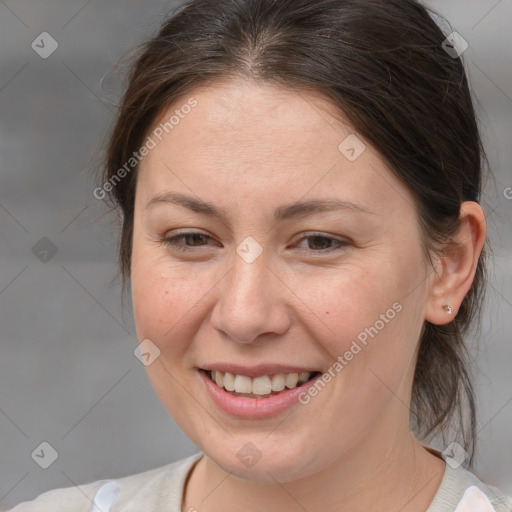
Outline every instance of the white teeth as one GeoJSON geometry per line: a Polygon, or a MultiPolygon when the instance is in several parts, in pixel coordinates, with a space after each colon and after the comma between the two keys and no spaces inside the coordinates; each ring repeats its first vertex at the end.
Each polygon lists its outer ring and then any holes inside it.
{"type": "Polygon", "coordinates": [[[254,378],[251,378],[247,376],[212,370],[211,372],[211,379],[220,387],[222,387],[228,391],[239,393],[259,395],[269,395],[273,392],[278,392],[282,391],[286,388],[292,389],[306,382],[311,376],[313,372],[307,372],[284,374],[276,374],[272,376],[266,375],[254,378]]]}
{"type": "Polygon", "coordinates": [[[235,390],[238,393],[252,393],[252,383],[251,378],[241,375],[236,375],[234,382],[235,390]]]}
{"type": "Polygon", "coordinates": [[[274,391],[282,391],[285,387],[285,382],[286,378],[285,374],[277,374],[272,377],[271,385],[271,389],[274,391]]]}
{"type": "Polygon", "coordinates": [[[303,372],[299,374],[298,382],[301,383],[302,383],[306,382],[309,378],[311,374],[310,372],[303,372]]]}
{"type": "Polygon", "coordinates": [[[298,373],[291,373],[286,376],[285,385],[289,388],[293,388],[297,386],[299,376],[298,373]]]}
{"type": "MultiPolygon", "coordinates": [[[[223,377],[223,387],[228,391],[234,391],[235,389],[235,385],[234,381],[235,381],[234,375],[228,372],[226,372],[223,377]]],[[[219,373],[223,373],[221,372],[216,372],[219,373]]]]}
{"type": "MultiPolygon", "coordinates": [[[[258,395],[264,395],[272,393],[271,379],[267,376],[263,376],[252,379],[252,387],[252,393],[258,395]]],[[[251,379],[245,377],[250,381],[251,379]]]]}

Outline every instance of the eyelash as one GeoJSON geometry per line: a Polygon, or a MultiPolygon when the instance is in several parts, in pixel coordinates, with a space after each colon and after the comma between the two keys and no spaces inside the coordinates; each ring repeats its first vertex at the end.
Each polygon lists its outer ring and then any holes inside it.
{"type": "MultiPolygon", "coordinates": [[[[169,237],[162,237],[161,242],[173,249],[184,252],[194,252],[194,246],[189,246],[180,244],[179,245],[178,240],[187,238],[196,235],[211,239],[212,237],[203,233],[197,232],[185,232],[169,237]]],[[[338,243],[338,248],[342,248],[348,245],[348,242],[343,240],[327,236],[321,233],[312,233],[299,239],[298,243],[311,238],[318,238],[338,243]]],[[[336,249],[336,247],[330,247],[326,249],[316,250],[311,249],[314,253],[323,254],[329,253],[336,249]]],[[[204,247],[202,246],[195,246],[196,247],[204,247]]]]}

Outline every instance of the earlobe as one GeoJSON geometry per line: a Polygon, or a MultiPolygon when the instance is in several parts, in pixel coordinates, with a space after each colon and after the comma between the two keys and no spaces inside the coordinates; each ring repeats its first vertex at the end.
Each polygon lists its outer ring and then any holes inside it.
{"type": "Polygon", "coordinates": [[[447,313],[451,315],[453,311],[452,307],[450,306],[452,305],[446,304],[448,305],[443,305],[443,307],[447,313]]]}
{"type": "Polygon", "coordinates": [[[478,263],[486,239],[486,224],[485,215],[480,205],[472,201],[466,201],[461,204],[459,219],[459,228],[451,242],[439,257],[439,268],[432,283],[429,294],[425,319],[431,323],[441,325],[451,322],[456,315],[464,298],[470,289],[474,278],[478,263]]]}

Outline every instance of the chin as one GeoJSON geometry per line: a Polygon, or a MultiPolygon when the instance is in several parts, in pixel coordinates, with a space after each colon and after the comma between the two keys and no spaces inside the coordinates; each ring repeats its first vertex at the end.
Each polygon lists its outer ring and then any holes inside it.
{"type": "Polygon", "coordinates": [[[275,485],[276,481],[284,483],[307,477],[322,469],[316,466],[318,459],[314,454],[309,455],[302,450],[298,449],[286,452],[263,441],[254,443],[250,441],[233,442],[232,439],[229,446],[216,445],[210,449],[205,447],[201,449],[208,457],[212,461],[225,472],[242,479],[258,483],[275,485]],[[316,465],[311,463],[316,460],[316,465]],[[261,449],[256,448],[257,444],[261,449]]]}

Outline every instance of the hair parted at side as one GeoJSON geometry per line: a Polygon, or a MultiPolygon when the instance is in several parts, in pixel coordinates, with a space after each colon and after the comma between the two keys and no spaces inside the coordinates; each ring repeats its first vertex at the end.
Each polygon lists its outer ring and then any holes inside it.
{"type": "MultiPolygon", "coordinates": [[[[414,195],[427,262],[432,254],[441,252],[457,229],[461,203],[466,200],[480,202],[482,169],[487,162],[479,131],[462,58],[453,58],[441,47],[446,36],[431,16],[438,14],[414,0],[188,0],[165,21],[156,35],[139,47],[128,77],[128,82],[108,144],[102,183],[109,181],[140,147],[159,115],[180,97],[192,93],[195,88],[222,79],[246,79],[319,93],[333,104],[333,115],[339,114],[364,138],[378,150],[391,169],[414,195]]],[[[481,253],[473,283],[453,321],[446,325],[438,326],[425,322],[420,343],[412,391],[411,420],[416,434],[423,439],[447,432],[452,425],[457,429],[459,440],[470,454],[468,466],[472,466],[476,437],[476,405],[470,377],[470,362],[464,338],[473,324],[478,322],[485,284],[485,251],[481,253]]],[[[110,198],[119,210],[122,220],[119,256],[123,284],[130,273],[137,167],[111,188],[110,198]]]]}

